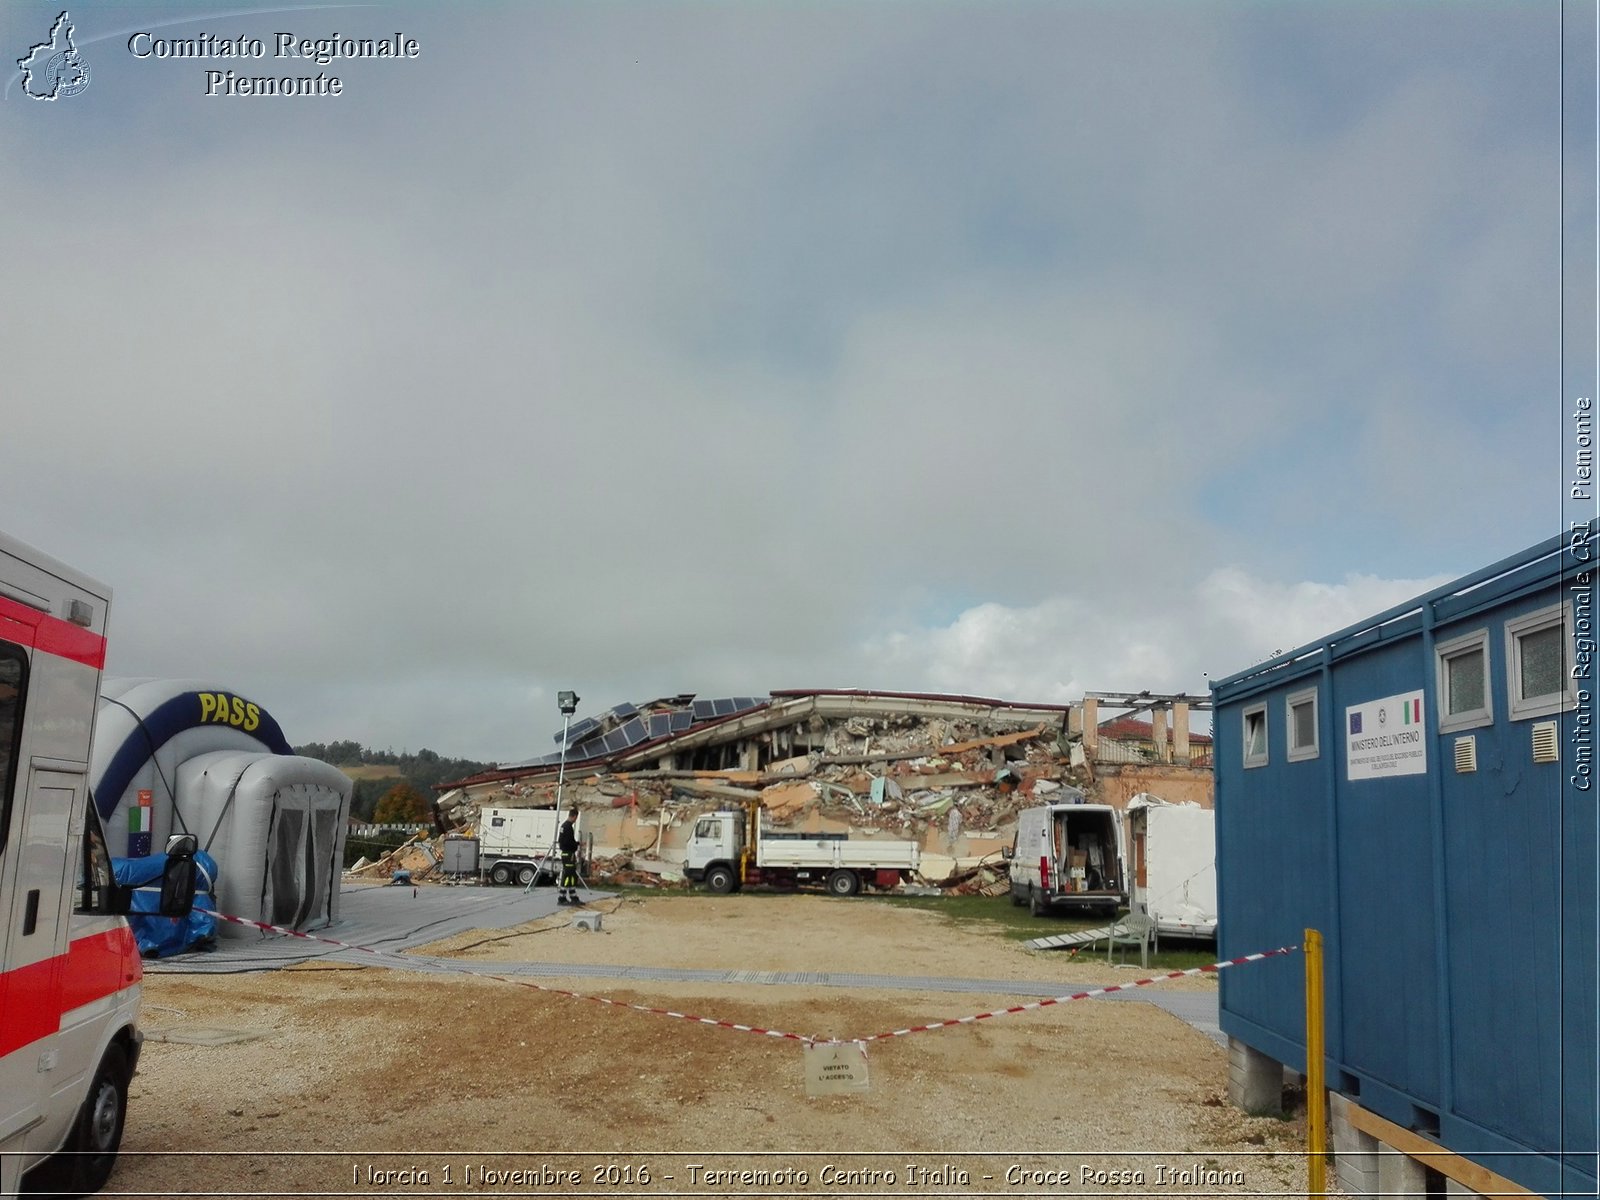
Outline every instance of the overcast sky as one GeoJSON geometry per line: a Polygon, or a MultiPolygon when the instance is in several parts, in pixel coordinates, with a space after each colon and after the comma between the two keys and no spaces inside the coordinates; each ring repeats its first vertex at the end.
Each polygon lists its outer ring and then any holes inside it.
{"type": "MultiPolygon", "coordinates": [[[[950,691],[1059,703],[1091,690],[1203,691],[1216,679],[1555,534],[1562,520],[1560,7],[1534,3],[1192,3],[569,0],[554,3],[256,9],[243,5],[73,4],[69,14],[90,86],[47,103],[30,99],[13,69],[0,108],[0,518],[5,529],[113,586],[108,673],[212,679],[262,702],[294,742],[333,739],[508,762],[551,750],[558,689],[579,690],[583,713],[681,691],[720,696],[808,686],[950,691]],[[276,33],[416,38],[416,59],[314,63],[271,57],[276,33]],[[211,70],[341,77],[340,97],[205,96],[211,70]],[[127,42],[139,30],[160,38],[261,37],[263,60],[137,59],[127,42]]],[[[6,66],[48,36],[60,6],[13,1],[0,10],[6,66]]]]}

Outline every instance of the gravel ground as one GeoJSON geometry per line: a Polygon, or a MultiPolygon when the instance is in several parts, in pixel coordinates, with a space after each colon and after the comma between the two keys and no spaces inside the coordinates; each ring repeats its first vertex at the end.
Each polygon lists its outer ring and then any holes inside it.
{"type": "MultiPolygon", "coordinates": [[[[1199,1033],[1151,1005],[1079,1001],[869,1044],[866,1091],[809,1096],[803,1044],[619,1007],[657,1007],[807,1036],[852,1039],[1014,1004],[1015,996],[542,977],[544,988],[569,988],[585,998],[487,978],[430,976],[381,967],[310,966],[250,975],[146,977],[146,1049],[134,1087],[122,1161],[106,1192],[125,1195],[853,1195],[1134,1195],[1284,1193],[1303,1187],[1302,1131],[1296,1122],[1246,1117],[1226,1104],[1226,1054],[1199,1033]]],[[[1035,950],[932,914],[871,901],[801,896],[668,896],[598,903],[603,931],[578,931],[564,914],[511,931],[482,931],[424,948],[427,953],[496,960],[1128,983],[1139,974],[1035,950]]],[[[1215,988],[1210,977],[1159,985],[1215,988]]]]}

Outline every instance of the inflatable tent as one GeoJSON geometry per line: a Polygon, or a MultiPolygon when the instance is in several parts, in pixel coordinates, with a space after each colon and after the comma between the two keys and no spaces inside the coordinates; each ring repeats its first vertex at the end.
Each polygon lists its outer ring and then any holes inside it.
{"type": "MultiPolygon", "coordinates": [[[[162,849],[170,833],[194,833],[201,849],[217,860],[214,895],[219,912],[304,930],[337,920],[339,883],[353,784],[341,771],[317,760],[294,756],[276,721],[257,703],[227,689],[193,681],[109,680],[103,682],[90,774],[91,790],[114,857],[138,858],[162,849]]],[[[220,931],[232,937],[250,933],[245,927],[222,922],[220,931]]]]}

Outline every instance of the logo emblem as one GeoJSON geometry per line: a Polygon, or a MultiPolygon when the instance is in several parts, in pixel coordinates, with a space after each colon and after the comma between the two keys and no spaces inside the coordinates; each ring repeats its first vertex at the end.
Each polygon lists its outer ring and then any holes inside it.
{"type": "Polygon", "coordinates": [[[1386,708],[1380,707],[1378,715],[1380,725],[1386,724],[1387,718],[1386,708]]]}
{"type": "Polygon", "coordinates": [[[48,41],[33,45],[17,62],[23,73],[22,89],[32,99],[52,101],[64,97],[76,96],[87,88],[90,80],[90,72],[73,40],[74,26],[70,24],[68,11],[62,11],[51,28],[48,41]]]}

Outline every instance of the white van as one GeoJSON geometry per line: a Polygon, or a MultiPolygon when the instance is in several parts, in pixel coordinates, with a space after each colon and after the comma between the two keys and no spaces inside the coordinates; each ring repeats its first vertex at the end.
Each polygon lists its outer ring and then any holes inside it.
{"type": "Polygon", "coordinates": [[[1077,908],[1112,917],[1126,900],[1122,825],[1119,812],[1112,806],[1082,803],[1047,804],[1019,811],[1016,837],[1010,852],[1010,894],[1014,905],[1027,904],[1035,917],[1053,908],[1077,908]]]}
{"type": "MultiPolygon", "coordinates": [[[[108,589],[0,533],[0,1198],[14,1197],[27,1185],[29,1193],[82,1194],[99,1190],[109,1177],[120,1145],[127,1095],[142,1043],[137,1021],[143,968],[134,938],[123,916],[130,908],[132,889],[115,883],[106,837],[86,782],[98,686],[104,659],[108,589]]],[[[161,885],[161,915],[186,915],[195,892],[194,837],[184,835],[170,845],[161,885]]]]}

